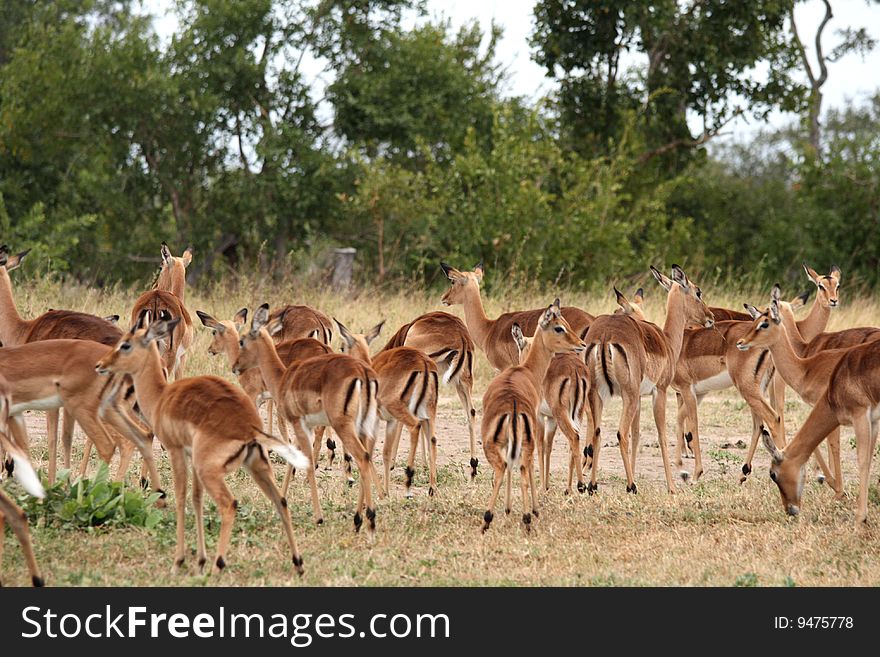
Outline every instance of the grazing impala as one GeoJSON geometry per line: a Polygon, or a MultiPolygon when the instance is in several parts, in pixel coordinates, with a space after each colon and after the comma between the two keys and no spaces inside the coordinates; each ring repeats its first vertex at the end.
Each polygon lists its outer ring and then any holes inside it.
{"type": "Polygon", "coordinates": [[[164,241],[161,246],[162,265],[151,290],[141,294],[135,302],[131,315],[131,321],[133,326],[144,311],[149,311],[154,319],[167,312],[172,318],[183,320],[175,323],[175,329],[162,344],[160,349],[163,365],[169,376],[176,379],[182,376],[186,358],[186,352],[192,343],[194,332],[191,317],[184,304],[185,279],[185,269],[190,264],[192,255],[191,249],[187,249],[181,257],[173,257],[164,241]]]}
{"type": "Polygon", "coordinates": [[[328,345],[332,343],[333,329],[333,323],[330,317],[324,313],[309,306],[303,305],[286,305],[271,312],[268,320],[281,319],[281,328],[277,334],[273,336],[276,343],[309,337],[328,345]]]}
{"type": "MultiPolygon", "coordinates": [[[[372,447],[374,443],[378,401],[378,380],[372,368],[346,354],[328,354],[294,362],[286,368],[278,356],[271,334],[281,331],[283,316],[269,321],[268,304],[262,304],[254,314],[250,330],[242,337],[240,355],[232,369],[236,373],[257,365],[273,397],[295,432],[297,442],[303,452],[308,452],[310,444],[309,435],[315,426],[331,426],[340,438],[346,453],[354,459],[360,472],[360,494],[354,518],[355,531],[360,531],[365,512],[370,535],[374,534],[376,513],[373,506],[372,489],[375,472],[372,462],[372,447]]],[[[311,488],[315,522],[322,523],[323,519],[314,472],[314,462],[310,456],[307,474],[311,488]]]]}
{"type": "MultiPolygon", "coordinates": [[[[115,345],[123,332],[113,324],[119,319],[116,315],[104,318],[85,313],[65,310],[51,310],[32,320],[24,320],[17,310],[8,273],[19,267],[29,250],[11,255],[4,244],[0,249],[0,342],[5,348],[50,339],[67,339],[90,340],[109,346],[115,345]]],[[[48,465],[48,483],[53,484],[56,476],[59,409],[46,410],[47,420],[48,465]]],[[[64,468],[70,468],[74,422],[66,411],[62,436],[63,462],[64,468]]],[[[88,453],[83,460],[81,472],[85,471],[88,453]]]]}
{"type": "Polygon", "coordinates": [[[382,351],[374,358],[370,356],[369,346],[378,336],[385,321],[378,324],[366,334],[351,333],[340,321],[335,320],[344,342],[343,351],[371,366],[378,376],[380,413],[387,423],[383,453],[386,489],[390,490],[390,471],[395,459],[402,429],[406,427],[410,433],[410,451],[406,469],[406,495],[411,496],[411,486],[415,473],[413,468],[419,439],[421,435],[429,469],[429,496],[433,496],[436,489],[436,464],[437,442],[434,432],[439,382],[437,367],[431,359],[420,350],[409,347],[400,347],[382,351]]]}
{"type": "MultiPolygon", "coordinates": [[[[788,335],[790,329],[785,326],[783,320],[783,311],[780,306],[777,286],[768,310],[763,312],[749,305],[750,314],[755,318],[748,333],[737,341],[737,348],[743,351],[754,349],[769,349],[777,371],[789,386],[809,405],[815,405],[824,393],[833,370],[846,353],[846,349],[825,350],[806,358],[799,358],[792,345],[788,335]]],[[[843,497],[842,478],[840,460],[840,435],[838,426],[828,437],[829,458],[833,468],[833,476],[829,482],[839,499],[843,497]]]]}
{"type": "MultiPolygon", "coordinates": [[[[571,353],[555,355],[550,362],[540,388],[541,400],[538,411],[544,425],[544,461],[540,466],[544,488],[549,491],[550,463],[553,439],[558,427],[569,441],[570,451],[569,470],[565,495],[571,494],[573,474],[577,474],[577,490],[582,493],[587,489],[583,479],[583,468],[578,466],[580,451],[580,435],[586,430],[585,415],[588,409],[587,397],[589,381],[589,371],[583,359],[578,355],[571,353]]],[[[513,325],[512,334],[520,352],[520,363],[524,363],[536,338],[525,336],[518,324],[513,325]]]]}
{"type": "Polygon", "coordinates": [[[597,490],[600,426],[604,401],[614,395],[621,395],[623,404],[618,431],[618,439],[627,479],[627,492],[637,492],[634,474],[638,443],[633,439],[630,456],[627,451],[640,397],[647,394],[652,394],[654,415],[664,466],[668,492],[674,491],[667,453],[665,418],[667,388],[672,385],[686,326],[690,324],[713,325],[714,318],[702,298],[700,288],[690,282],[678,266],[673,264],[671,280],[653,267],[651,271],[659,283],[668,291],[666,320],[662,330],[653,324],[625,314],[600,316],[593,321],[585,338],[587,345],[587,364],[591,372],[590,401],[593,419],[591,480],[587,490],[592,493],[597,490]]]}
{"type": "MultiPolygon", "coordinates": [[[[13,441],[9,434],[9,413],[12,403],[11,390],[5,377],[0,374],[0,447],[0,451],[5,451],[14,464],[14,476],[26,491],[31,495],[41,499],[45,497],[45,492],[24,450],[13,441]]],[[[17,505],[0,488],[0,574],[1,576],[5,537],[5,522],[9,523],[21,546],[33,586],[40,587],[43,583],[33,550],[28,529],[27,517],[23,510],[17,505]]]]}
{"type": "Polygon", "coordinates": [[[382,352],[401,347],[412,347],[420,350],[433,360],[443,383],[454,386],[465,413],[468,427],[470,446],[470,479],[474,479],[477,473],[478,461],[476,454],[476,411],[472,402],[473,382],[473,361],[474,343],[464,323],[460,318],[445,312],[431,312],[420,316],[399,328],[383,348],[382,352]]]}
{"type": "Polygon", "coordinates": [[[156,341],[169,338],[179,318],[149,323],[149,310],[140,316],[137,324],[120,340],[119,344],[93,366],[100,374],[123,373],[133,376],[138,403],[154,432],[169,454],[175,489],[177,532],[174,571],[180,570],[185,558],[185,514],[187,479],[186,457],[190,457],[193,474],[192,494],[197,538],[197,555],[200,572],[208,560],[204,538],[203,491],[207,491],[215,503],[221,516],[221,527],[213,569],[218,574],[225,566],[237,504],[224,480],[226,475],[244,466],[260,489],[273,504],[280,517],[292,554],[292,562],[298,574],[303,574],[303,561],[297,547],[286,502],[275,485],[266,450],[272,450],[296,467],[305,467],[309,463],[304,454],[284,441],[263,432],[261,419],[255,407],[242,390],[225,380],[214,376],[189,377],[170,384],[166,381],[156,341]]]}
{"type": "Polygon", "coordinates": [[[505,510],[509,514],[513,470],[519,466],[523,510],[522,521],[525,530],[530,532],[532,515],[538,516],[538,499],[534,481],[532,457],[537,443],[539,458],[543,463],[543,429],[538,420],[541,387],[552,358],[556,354],[584,352],[585,344],[573,331],[562,315],[558,299],[544,311],[538,322],[531,348],[523,363],[507,368],[490,382],[483,399],[483,414],[481,430],[485,455],[494,472],[493,489],[484,518],[483,533],[488,529],[493,519],[496,500],[505,475],[507,479],[505,510]],[[531,512],[528,505],[528,491],[531,490],[531,512]]]}
{"type": "Polygon", "coordinates": [[[780,450],[766,432],[762,433],[763,442],[771,455],[770,476],[779,488],[784,509],[790,515],[797,515],[800,510],[805,478],[805,466],[810,456],[822,441],[841,426],[854,426],[858,460],[859,490],[855,520],[858,528],[866,524],[871,462],[875,449],[880,418],[880,342],[874,341],[847,349],[827,378],[827,387],[814,406],[804,424],[784,450],[780,450]]]}

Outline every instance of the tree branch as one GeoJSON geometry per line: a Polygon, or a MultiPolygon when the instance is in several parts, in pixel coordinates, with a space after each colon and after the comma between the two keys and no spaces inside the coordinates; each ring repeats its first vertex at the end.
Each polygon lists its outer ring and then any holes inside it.
{"type": "Polygon", "coordinates": [[[742,114],[742,110],[736,110],[731,116],[721,123],[708,130],[704,128],[703,133],[695,139],[679,138],[644,153],[638,158],[638,162],[642,164],[654,158],[680,148],[696,148],[708,142],[712,139],[720,135],[723,128],[733,120],[742,114]]]}
{"type": "Polygon", "coordinates": [[[791,29],[797,49],[803,64],[806,73],[810,82],[811,87],[815,88],[816,81],[802,41],[800,38],[795,21],[794,6],[792,6],[789,14],[789,18],[791,25],[791,29]]]}
{"type": "Polygon", "coordinates": [[[817,58],[820,68],[820,75],[816,83],[817,88],[823,86],[829,76],[824,54],[822,48],[821,39],[824,29],[833,16],[831,6],[829,0],[823,0],[826,8],[826,13],[817,31],[815,39],[817,58]]]}

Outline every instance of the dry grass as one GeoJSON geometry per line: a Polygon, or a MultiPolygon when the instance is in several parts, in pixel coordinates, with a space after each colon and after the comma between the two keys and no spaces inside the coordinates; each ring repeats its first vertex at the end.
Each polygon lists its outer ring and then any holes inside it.
{"type": "MultiPolygon", "coordinates": [[[[462,411],[452,389],[443,389],[438,427],[441,467],[438,497],[427,498],[425,470],[418,470],[414,500],[402,497],[402,467],[395,469],[391,497],[379,503],[377,536],[373,544],[350,528],[356,489],[345,488],[339,468],[319,473],[327,523],[319,528],[311,523],[307,491],[300,477],[291,489],[290,505],[306,566],[305,585],[875,585],[880,583],[880,543],[874,526],[857,534],[853,527],[853,500],[856,489],[854,458],[847,429],[843,434],[847,501],[834,503],[829,488],[809,483],[800,519],[784,517],[776,489],[766,476],[768,459],[760,448],[751,480],[740,486],[737,475],[746,452],[736,442],[748,440],[751,423],[744,405],[731,391],[708,398],[700,408],[707,474],[698,484],[679,484],[676,496],[666,496],[655,432],[647,404],[642,415],[642,450],[637,474],[639,496],[626,495],[616,440],[604,445],[599,495],[563,497],[561,481],[569,448],[557,437],[551,489],[531,537],[519,529],[520,501],[516,492],[511,517],[499,513],[487,536],[478,531],[492,481],[483,464],[475,484],[466,479],[467,434],[462,411]]],[[[117,529],[88,532],[42,527],[32,528],[37,555],[51,585],[286,585],[296,582],[276,516],[243,471],[228,478],[240,505],[228,567],[221,578],[169,575],[174,542],[173,511],[156,531],[117,529]]],[[[390,331],[422,312],[438,308],[439,293],[363,293],[354,300],[319,290],[276,289],[259,282],[243,282],[235,288],[187,295],[187,306],[227,318],[240,306],[291,301],[313,304],[354,328],[367,328],[385,317],[390,331]]],[[[100,314],[128,315],[134,290],[97,291],[45,282],[18,286],[16,293],[21,314],[29,318],[51,307],[78,308],[100,314]]],[[[880,323],[880,308],[874,299],[845,299],[829,328],[880,323]]],[[[211,373],[232,378],[225,359],[207,356],[208,332],[199,325],[187,368],[189,374],[211,373]]],[[[548,303],[553,295],[509,293],[495,295],[486,301],[488,315],[548,303]]],[[[20,551],[8,531],[3,577],[6,585],[27,584],[20,551]]],[[[598,312],[612,310],[613,296],[564,295],[563,302],[598,312]]],[[[29,418],[35,462],[45,465],[44,420],[36,414],[29,418]]],[[[787,417],[789,436],[802,423],[808,410],[789,392],[787,417]]],[[[761,297],[706,293],[710,304],[740,307],[743,301],[761,302],[761,297]]],[[[658,321],[664,313],[659,288],[648,288],[647,315],[658,321]]],[[[484,358],[477,357],[476,403],[492,374],[484,358]]],[[[207,513],[209,549],[214,545],[219,527],[212,509],[207,513]]],[[[606,407],[605,424],[616,424],[618,404],[606,407]]],[[[878,493],[873,489],[869,514],[876,525],[878,493]]],[[[188,513],[188,541],[194,545],[193,516],[188,513]]],[[[164,478],[171,477],[165,458],[160,460],[164,478]]],[[[670,440],[675,405],[670,397],[670,440]]]]}

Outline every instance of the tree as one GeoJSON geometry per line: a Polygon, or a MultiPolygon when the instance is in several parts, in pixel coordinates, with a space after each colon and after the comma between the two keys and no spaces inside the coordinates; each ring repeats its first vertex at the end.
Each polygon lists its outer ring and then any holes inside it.
{"type": "Polygon", "coordinates": [[[756,0],[729,2],[722,0],[668,0],[646,3],[635,0],[539,0],[535,6],[536,26],[531,39],[535,60],[547,69],[547,75],[560,80],[559,103],[571,146],[583,152],[604,152],[610,139],[619,139],[627,112],[640,108],[641,127],[646,137],[646,150],[642,157],[645,162],[658,158],[675,171],[688,160],[690,151],[715,137],[729,121],[743,112],[742,102],[755,117],[763,117],[773,108],[794,109],[799,108],[804,90],[787,75],[797,63],[797,54],[787,39],[784,26],[792,0],[756,0]],[[700,134],[693,135],[687,125],[687,112],[694,112],[704,125],[700,134]],[[753,69],[760,63],[768,64],[767,80],[754,80],[753,69]],[[633,59],[639,62],[623,68],[633,59]]]}

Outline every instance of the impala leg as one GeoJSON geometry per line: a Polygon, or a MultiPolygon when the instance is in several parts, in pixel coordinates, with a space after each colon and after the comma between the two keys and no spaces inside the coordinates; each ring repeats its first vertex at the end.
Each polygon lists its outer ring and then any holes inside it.
{"type": "Polygon", "coordinates": [[[630,446],[631,450],[631,467],[634,478],[636,469],[637,457],[640,445],[640,425],[641,403],[641,397],[636,397],[634,414],[631,429],[631,442],[630,446]]]}
{"type": "Polygon", "coordinates": [[[687,429],[687,411],[685,407],[685,403],[681,392],[676,391],[677,412],[676,415],[676,438],[675,461],[676,465],[681,468],[683,465],[683,447],[682,443],[684,442],[687,429]]]}
{"type": "Polygon", "coordinates": [[[506,464],[498,450],[494,446],[488,449],[485,449],[486,444],[484,440],[484,448],[486,453],[486,457],[490,465],[493,469],[493,488],[483,518],[482,532],[485,533],[488,529],[494,517],[494,510],[501,486],[505,478],[507,468],[506,464]]]}
{"type": "Polygon", "coordinates": [[[588,459],[591,470],[591,479],[587,489],[590,495],[598,491],[597,477],[598,471],[599,457],[601,446],[600,440],[601,436],[601,423],[603,406],[603,402],[598,391],[593,392],[591,388],[590,399],[590,404],[593,418],[592,429],[590,438],[591,442],[588,459]]]}
{"type": "Polygon", "coordinates": [[[472,482],[477,474],[478,461],[476,449],[476,412],[472,400],[472,384],[463,381],[464,376],[460,376],[455,383],[456,390],[466,415],[466,419],[468,426],[470,449],[470,465],[471,469],[470,476],[472,482]]]}
{"type": "MultiPolygon", "coordinates": [[[[686,443],[693,450],[694,462],[693,479],[697,482],[704,472],[702,462],[697,399],[689,388],[676,395],[679,401],[679,417],[685,419],[682,423],[687,430],[684,434],[680,433],[676,443],[686,443]]],[[[682,470],[681,475],[683,479],[687,478],[687,473],[682,470]]],[[[683,464],[679,460],[679,465],[683,464]]]]}
{"type": "Polygon", "coordinates": [[[313,434],[314,436],[312,448],[312,459],[316,469],[319,463],[321,447],[326,428],[322,426],[314,427],[313,434]]]}
{"type": "MultiPolygon", "coordinates": [[[[544,486],[544,490],[549,490],[551,456],[552,452],[553,442],[557,429],[557,423],[553,417],[548,417],[544,419],[544,437],[543,444],[544,460],[542,464],[538,464],[542,467],[542,478],[544,486]]],[[[569,480],[568,489],[571,483],[569,480]]],[[[538,421],[541,422],[540,415],[538,421]]]]}
{"type": "Polygon", "coordinates": [[[383,446],[383,462],[386,487],[390,493],[391,471],[393,469],[395,456],[397,451],[397,446],[401,433],[401,425],[396,419],[392,418],[386,422],[385,435],[385,440],[383,446]]]}
{"type": "MultiPolygon", "coordinates": [[[[198,472],[193,475],[200,477],[205,489],[214,501],[221,518],[220,531],[214,563],[212,570],[214,574],[220,574],[226,565],[226,560],[235,518],[237,504],[224,480],[225,471],[222,464],[213,464],[199,463],[198,472]]],[[[255,447],[250,450],[259,450],[255,447]]]]}
{"type": "Polygon", "coordinates": [[[47,436],[48,454],[48,471],[47,475],[49,485],[53,484],[56,478],[58,433],[59,409],[55,408],[46,411],[47,436]]]}
{"type": "Polygon", "coordinates": [[[542,490],[548,490],[549,484],[545,474],[545,445],[543,437],[544,436],[543,427],[543,423],[541,423],[541,436],[537,443],[533,448],[537,447],[537,451],[540,479],[542,490]]]}
{"type": "Polygon", "coordinates": [[[577,488],[578,492],[583,493],[586,488],[583,479],[583,473],[582,469],[578,467],[578,460],[580,456],[579,437],[577,431],[566,415],[562,415],[559,419],[559,428],[566,437],[569,443],[570,453],[568,475],[567,483],[565,493],[567,495],[571,494],[573,477],[577,473],[577,488]]]}
{"type": "Polygon", "coordinates": [[[408,457],[406,471],[406,497],[412,497],[411,485],[415,474],[414,466],[417,452],[419,448],[420,424],[417,423],[409,428],[410,436],[410,451],[408,457]]]}
{"type": "Polygon", "coordinates": [[[169,449],[169,455],[175,492],[176,528],[176,545],[174,563],[171,571],[175,574],[179,572],[184,563],[185,557],[185,514],[187,479],[187,470],[186,459],[182,448],[169,449]]]}
{"type": "Polygon", "coordinates": [[[244,466],[250,473],[259,488],[274,506],[280,518],[292,555],[292,562],[298,575],[303,576],[303,560],[295,539],[288,507],[286,499],[281,496],[275,484],[271,466],[266,456],[262,450],[254,450],[254,455],[250,455],[244,462],[244,466]]]}
{"type": "Polygon", "coordinates": [[[629,434],[635,413],[635,407],[639,402],[638,389],[634,394],[627,389],[622,389],[623,405],[619,424],[618,433],[619,448],[626,473],[627,485],[626,490],[635,494],[637,490],[634,480],[629,451],[630,442],[630,438],[629,434]]]}
{"type": "Polygon", "coordinates": [[[354,518],[355,532],[359,532],[364,518],[362,514],[364,510],[368,521],[368,532],[372,535],[375,530],[375,509],[373,505],[372,486],[372,477],[371,454],[357,435],[352,421],[347,418],[333,425],[345,448],[346,453],[350,454],[357,466],[360,474],[360,490],[357,509],[354,518]]]}
{"type": "Polygon", "coordinates": [[[785,427],[784,415],[785,407],[785,393],[786,385],[784,380],[777,370],[771,379],[769,387],[770,404],[778,416],[781,429],[781,438],[783,447],[787,442],[784,426],[785,427]]]}
{"type": "Polygon", "coordinates": [[[859,477],[859,487],[856,516],[856,526],[863,526],[867,524],[867,508],[869,488],[870,467],[877,437],[876,426],[872,425],[870,418],[870,408],[855,414],[853,418],[853,426],[856,436],[859,477]]]}
{"type": "MultiPolygon", "coordinates": [[[[275,415],[274,410],[274,401],[271,397],[266,400],[267,422],[267,431],[269,434],[273,434],[273,416],[275,415]]],[[[279,429],[280,427],[280,421],[281,419],[279,415],[279,429]]]]}
{"type": "Polygon", "coordinates": [[[742,467],[742,473],[740,476],[740,483],[744,483],[747,479],[752,470],[752,460],[757,447],[758,441],[764,429],[759,417],[752,411],[752,417],[753,429],[749,447],[745,462],[742,467]]]}
{"type": "Polygon", "coordinates": [[[429,445],[428,453],[429,457],[428,465],[429,469],[429,488],[428,492],[429,496],[434,496],[437,489],[437,440],[434,434],[434,421],[432,417],[420,421],[422,432],[425,440],[429,445]]]}
{"type": "Polygon", "coordinates": [[[68,470],[71,466],[72,446],[72,442],[75,425],[75,421],[72,413],[65,408],[62,414],[63,421],[61,438],[63,454],[63,465],[68,470]]]}
{"type": "Polygon", "coordinates": [[[654,418],[658,433],[658,439],[666,477],[668,491],[671,495],[675,492],[668,455],[668,448],[666,426],[666,413],[667,393],[666,389],[656,388],[652,395],[654,418]]]}
{"type": "Polygon", "coordinates": [[[28,528],[27,519],[24,511],[10,499],[0,489],[0,573],[2,573],[3,547],[5,535],[5,518],[16,536],[21,546],[33,586],[38,587],[43,586],[43,581],[35,557],[28,528]]]}
{"type": "Polygon", "coordinates": [[[198,569],[200,574],[204,572],[204,567],[207,561],[207,554],[205,542],[204,530],[203,485],[198,471],[193,466],[192,499],[192,505],[194,510],[197,542],[197,555],[198,569]]]}
{"type": "MultiPolygon", "coordinates": [[[[314,463],[310,462],[306,476],[310,489],[312,502],[313,512],[316,524],[323,524],[323,515],[318,492],[315,472],[314,463]]],[[[299,449],[306,455],[311,455],[311,446],[309,438],[310,431],[303,418],[290,418],[294,430],[296,443],[299,449]]]]}
{"type": "Polygon", "coordinates": [[[828,446],[829,459],[833,466],[833,474],[836,485],[834,486],[835,494],[835,498],[840,500],[845,498],[845,493],[843,487],[843,481],[841,465],[840,436],[840,426],[830,433],[826,439],[828,446]]]}

